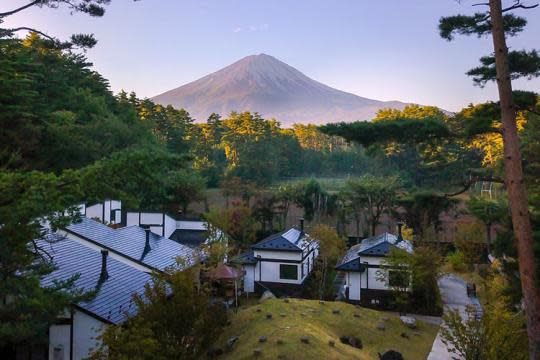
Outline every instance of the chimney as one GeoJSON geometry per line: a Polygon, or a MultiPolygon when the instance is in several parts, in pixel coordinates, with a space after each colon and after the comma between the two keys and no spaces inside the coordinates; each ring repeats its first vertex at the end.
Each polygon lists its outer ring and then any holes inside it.
{"type": "Polygon", "coordinates": [[[399,221],[397,222],[398,232],[397,242],[399,242],[403,240],[402,232],[403,222],[399,221]]]}
{"type": "Polygon", "coordinates": [[[100,277],[100,281],[103,281],[107,279],[109,275],[108,276],[107,268],[107,264],[108,250],[103,250],[105,249],[101,250],[102,260],[100,277]]]}
{"type": "Polygon", "coordinates": [[[145,248],[149,248],[150,246],[149,242],[150,238],[150,228],[149,226],[144,228],[145,232],[145,248]]]}
{"type": "Polygon", "coordinates": [[[302,232],[304,232],[304,218],[300,218],[299,220],[300,230],[302,232]]]}

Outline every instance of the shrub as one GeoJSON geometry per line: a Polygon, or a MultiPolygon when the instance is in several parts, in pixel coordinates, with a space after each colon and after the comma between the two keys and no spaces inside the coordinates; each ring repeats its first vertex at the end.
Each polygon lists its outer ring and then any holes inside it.
{"type": "Polygon", "coordinates": [[[466,269],[466,265],[464,257],[462,252],[458,251],[456,251],[446,256],[446,260],[450,265],[452,269],[459,272],[467,270],[466,269]]]}

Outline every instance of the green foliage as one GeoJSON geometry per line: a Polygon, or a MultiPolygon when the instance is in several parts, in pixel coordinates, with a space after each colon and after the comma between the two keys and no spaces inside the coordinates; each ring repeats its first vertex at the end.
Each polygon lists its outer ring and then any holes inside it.
{"type": "Polygon", "coordinates": [[[441,225],[440,216],[443,212],[448,212],[455,208],[459,201],[445,196],[432,191],[423,190],[421,191],[414,191],[399,198],[398,205],[403,209],[397,216],[403,220],[409,228],[412,228],[414,235],[418,237],[418,240],[434,240],[432,239],[424,239],[428,228],[433,227],[435,231],[439,230],[441,225]]]}
{"type": "Polygon", "coordinates": [[[382,270],[377,273],[377,277],[386,283],[394,291],[401,310],[437,315],[442,312],[442,306],[437,281],[440,275],[443,260],[439,253],[429,246],[423,245],[415,247],[414,252],[410,254],[401,249],[393,248],[385,259],[384,264],[389,269],[400,269],[395,271],[402,271],[410,274],[410,288],[404,288],[401,286],[391,286],[390,281],[390,274],[392,270],[382,270]]]}
{"type": "Polygon", "coordinates": [[[483,360],[528,359],[527,344],[527,338],[525,328],[525,320],[522,312],[515,312],[509,298],[506,294],[510,281],[503,275],[494,271],[488,278],[486,285],[487,292],[482,317],[477,317],[475,308],[471,306],[467,307],[465,317],[456,310],[451,310],[445,315],[442,330],[443,342],[449,345],[450,351],[458,358],[483,360]]]}
{"type": "Polygon", "coordinates": [[[455,251],[446,256],[446,260],[450,265],[453,270],[459,272],[465,271],[467,268],[465,261],[464,254],[460,251],[455,251]]]}
{"type": "Polygon", "coordinates": [[[220,333],[226,321],[225,309],[216,305],[211,306],[208,289],[200,288],[196,285],[195,269],[182,271],[173,271],[165,275],[156,275],[151,284],[147,284],[143,295],[135,295],[133,299],[138,310],[137,315],[130,319],[122,326],[109,326],[100,337],[103,345],[89,358],[94,360],[101,359],[133,359],[137,360],[148,359],[192,359],[200,357],[220,333]]]}
{"type": "Polygon", "coordinates": [[[358,178],[352,178],[347,181],[345,187],[342,191],[341,197],[346,199],[345,207],[349,209],[353,219],[356,220],[358,236],[359,234],[359,225],[361,217],[365,217],[364,218],[369,227],[371,236],[375,236],[375,231],[382,215],[391,211],[396,202],[399,189],[401,185],[399,179],[395,177],[378,177],[368,174],[358,178]]]}
{"type": "MultiPolygon", "coordinates": [[[[440,18],[439,27],[440,36],[449,41],[454,40],[454,35],[476,35],[479,37],[490,34],[492,28],[491,17],[488,11],[483,12],[478,12],[471,16],[465,15],[459,15],[440,18]]],[[[536,50],[529,51],[523,50],[518,51],[514,50],[509,52],[507,57],[511,79],[517,79],[522,77],[531,78],[540,76],[540,58],[536,50]]],[[[496,80],[495,59],[494,55],[488,55],[480,58],[481,65],[470,70],[466,74],[472,77],[476,85],[484,86],[487,82],[496,80]]],[[[521,8],[530,8],[517,1],[514,4],[503,10],[503,22],[504,32],[507,37],[515,36],[524,30],[527,23],[526,19],[508,12],[521,8]]]]}

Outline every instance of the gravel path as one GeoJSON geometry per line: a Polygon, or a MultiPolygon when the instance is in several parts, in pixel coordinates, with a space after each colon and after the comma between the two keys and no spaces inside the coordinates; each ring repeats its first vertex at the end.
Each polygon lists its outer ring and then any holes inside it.
{"type": "MultiPolygon", "coordinates": [[[[462,279],[452,274],[442,276],[438,282],[445,313],[449,309],[457,309],[463,318],[467,315],[465,310],[467,305],[474,305],[481,310],[478,300],[475,298],[469,298],[467,295],[466,286],[466,282],[462,279]]],[[[454,358],[458,358],[457,355],[449,353],[447,347],[442,341],[440,330],[435,340],[431,351],[427,359],[430,360],[449,360],[454,358]]]]}

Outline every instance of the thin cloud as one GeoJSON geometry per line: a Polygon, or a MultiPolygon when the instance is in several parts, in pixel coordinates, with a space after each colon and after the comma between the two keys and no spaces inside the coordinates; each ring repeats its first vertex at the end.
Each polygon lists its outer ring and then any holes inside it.
{"type": "Polygon", "coordinates": [[[251,25],[243,27],[237,27],[232,30],[234,33],[247,32],[252,32],[265,31],[269,29],[269,26],[266,22],[265,24],[257,25],[251,25]]]}

